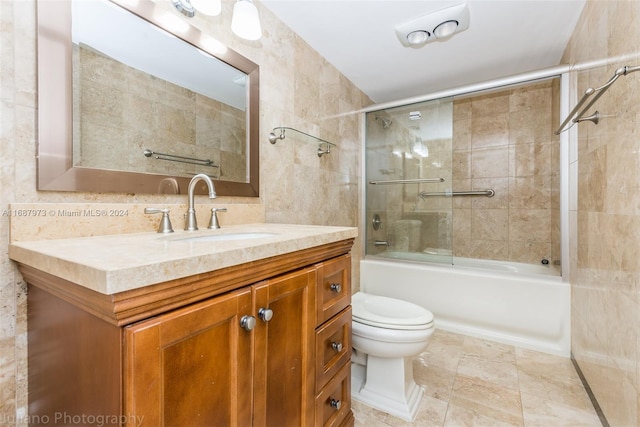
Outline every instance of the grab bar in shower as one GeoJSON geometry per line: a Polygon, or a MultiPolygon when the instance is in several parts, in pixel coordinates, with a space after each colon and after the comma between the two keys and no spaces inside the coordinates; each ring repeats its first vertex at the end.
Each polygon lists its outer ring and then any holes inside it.
{"type": "Polygon", "coordinates": [[[587,117],[583,117],[587,112],[595,103],[620,76],[626,75],[636,71],[640,71],[640,66],[624,66],[616,70],[613,77],[609,81],[599,88],[588,88],[584,93],[582,97],[563,122],[555,133],[557,135],[572,127],[576,123],[583,121],[591,121],[595,124],[598,124],[600,116],[598,111],[587,117]],[[584,103],[594,94],[595,95],[585,107],[581,108],[584,103]],[[569,121],[571,123],[568,127],[569,121]]]}
{"type": "Polygon", "coordinates": [[[495,191],[492,188],[487,190],[469,191],[456,191],[434,192],[423,192],[419,193],[420,198],[424,198],[430,196],[445,196],[449,197],[456,196],[481,196],[492,197],[495,195],[495,191]]]}
{"type": "Polygon", "coordinates": [[[398,184],[406,184],[429,183],[440,183],[446,180],[443,178],[434,178],[430,179],[425,178],[421,179],[415,179],[397,180],[375,181],[369,181],[368,183],[372,185],[377,185],[398,184]]]}

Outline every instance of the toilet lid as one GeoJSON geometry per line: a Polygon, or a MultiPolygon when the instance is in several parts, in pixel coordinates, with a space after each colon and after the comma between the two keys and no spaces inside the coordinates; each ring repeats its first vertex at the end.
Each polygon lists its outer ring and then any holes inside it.
{"type": "Polygon", "coordinates": [[[352,296],[352,316],[354,321],[369,325],[389,329],[424,329],[430,327],[433,321],[433,314],[426,309],[420,306],[406,301],[358,292],[352,296]]]}

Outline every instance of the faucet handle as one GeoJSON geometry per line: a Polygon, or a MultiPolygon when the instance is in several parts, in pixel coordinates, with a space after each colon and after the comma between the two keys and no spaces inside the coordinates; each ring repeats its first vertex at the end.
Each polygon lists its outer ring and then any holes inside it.
{"type": "Polygon", "coordinates": [[[217,212],[226,212],[228,208],[212,208],[211,211],[211,217],[210,222],[208,228],[211,229],[217,229],[221,228],[217,215],[217,212]]]}
{"type": "Polygon", "coordinates": [[[170,233],[174,232],[170,220],[169,214],[170,210],[167,208],[163,209],[153,208],[145,208],[145,214],[149,214],[162,213],[163,215],[158,228],[158,233],[164,233],[162,234],[170,233]]]}

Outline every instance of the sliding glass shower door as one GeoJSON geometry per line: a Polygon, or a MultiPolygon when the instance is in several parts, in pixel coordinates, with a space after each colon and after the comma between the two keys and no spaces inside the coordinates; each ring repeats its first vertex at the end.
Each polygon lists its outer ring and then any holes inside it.
{"type": "MultiPolygon", "coordinates": [[[[420,261],[462,264],[470,260],[483,260],[536,265],[560,272],[560,141],[553,131],[558,127],[560,78],[550,78],[371,112],[366,114],[366,254],[420,261]]],[[[484,261],[483,266],[493,265],[484,261]]]]}
{"type": "Polygon", "coordinates": [[[366,118],[366,202],[367,237],[366,253],[393,258],[451,263],[452,251],[452,198],[448,197],[452,189],[452,175],[453,99],[447,98],[367,113],[366,118]]]}

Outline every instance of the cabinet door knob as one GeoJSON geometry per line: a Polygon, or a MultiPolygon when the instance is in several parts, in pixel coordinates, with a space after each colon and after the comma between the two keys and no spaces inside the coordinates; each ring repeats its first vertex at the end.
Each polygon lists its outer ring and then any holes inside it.
{"type": "Polygon", "coordinates": [[[271,320],[273,316],[273,310],[272,310],[268,308],[260,308],[258,312],[258,314],[259,318],[265,322],[267,322],[271,320]]]}
{"type": "Polygon", "coordinates": [[[342,343],[338,342],[332,342],[331,346],[333,350],[334,350],[337,352],[341,352],[343,348],[343,347],[342,343]]]}
{"type": "Polygon", "coordinates": [[[256,321],[255,317],[247,315],[246,315],[241,318],[240,322],[240,326],[245,329],[245,330],[250,331],[256,326],[256,321]]]}
{"type": "Polygon", "coordinates": [[[331,283],[330,286],[331,291],[335,292],[336,293],[340,293],[342,289],[342,288],[341,284],[337,283],[331,283]]]}
{"type": "Polygon", "coordinates": [[[342,405],[340,400],[334,399],[332,398],[330,401],[330,406],[335,409],[338,410],[341,408],[341,404],[342,405]]]}

